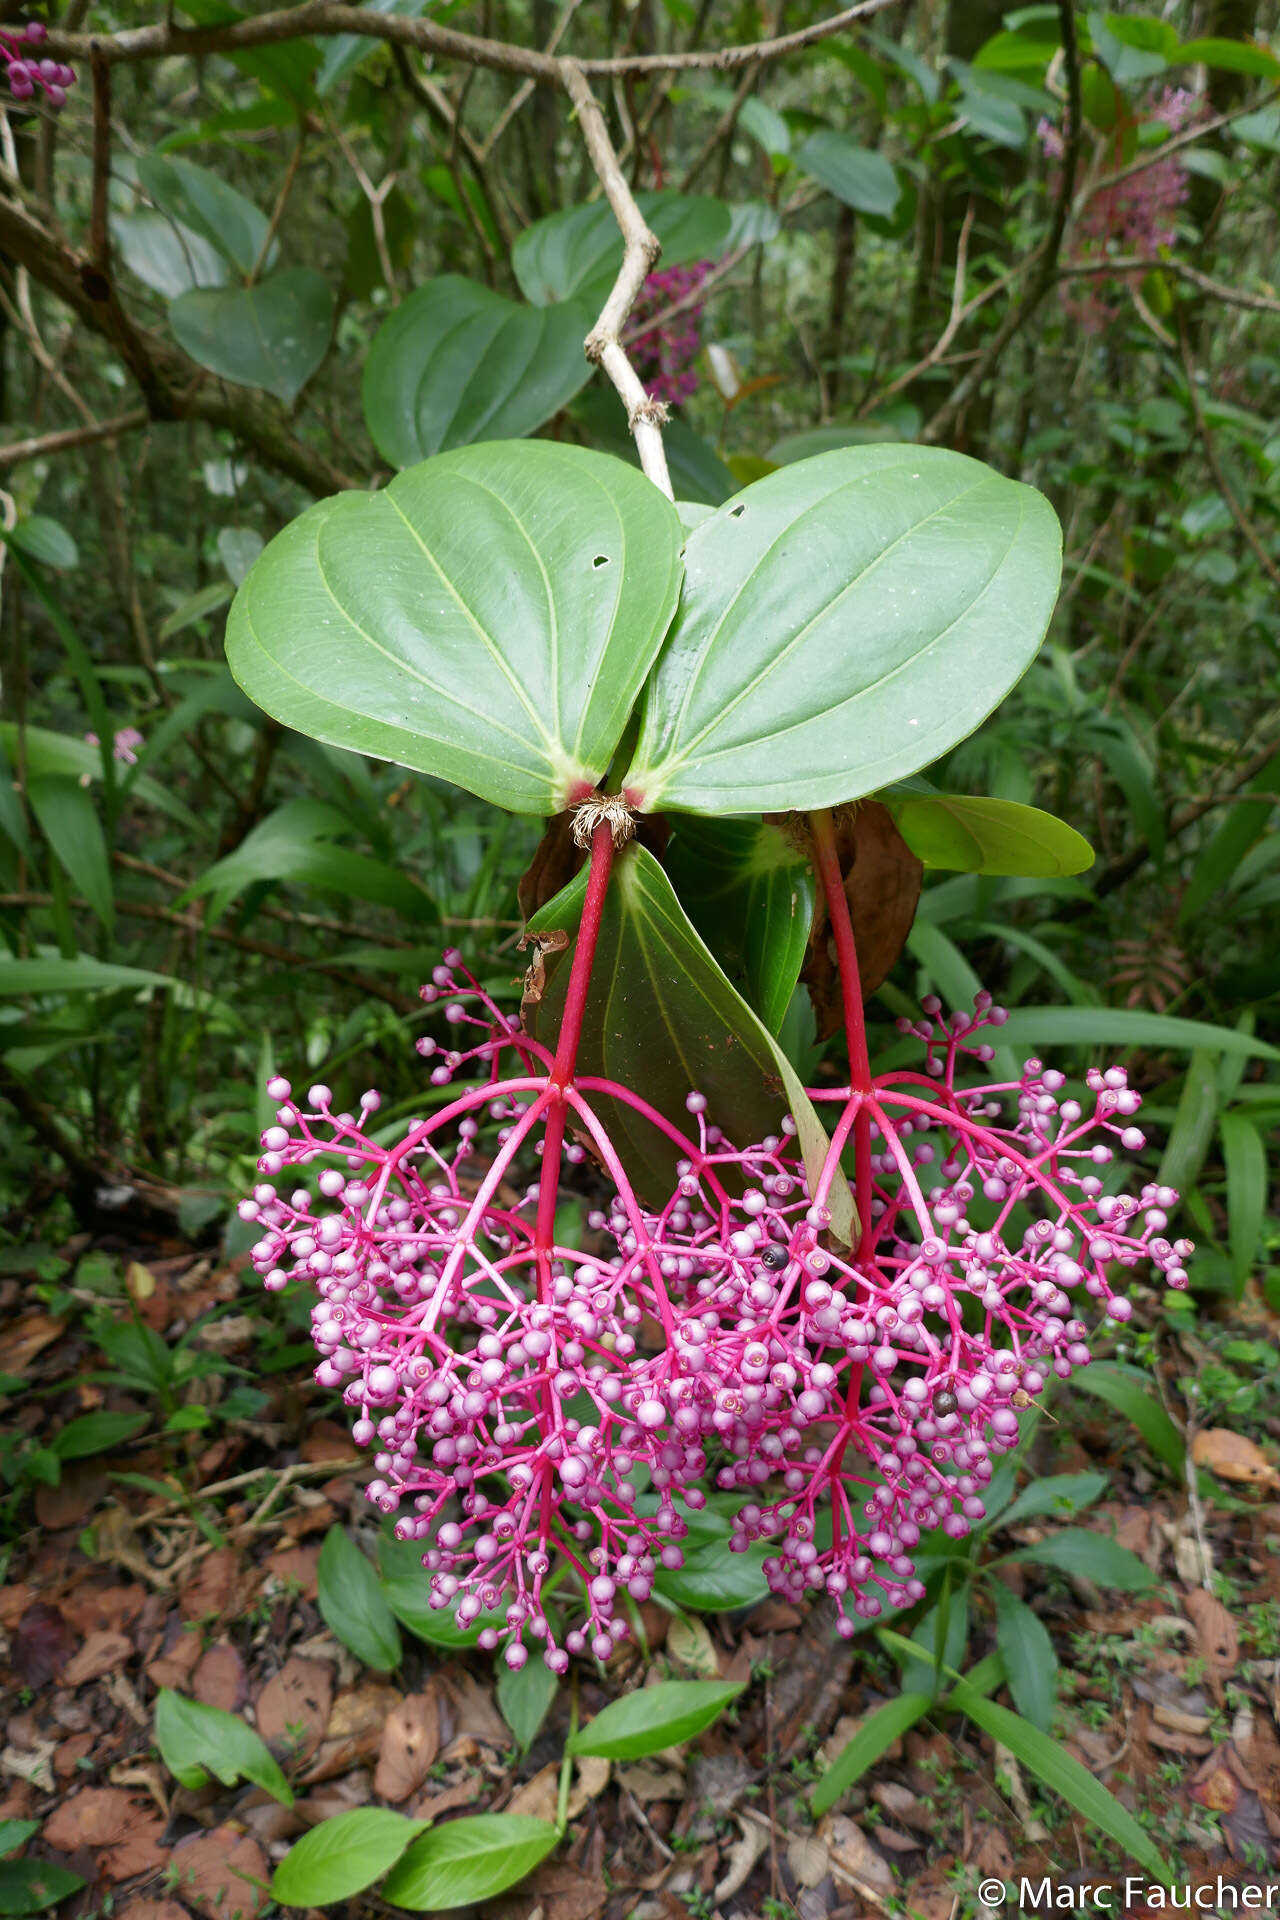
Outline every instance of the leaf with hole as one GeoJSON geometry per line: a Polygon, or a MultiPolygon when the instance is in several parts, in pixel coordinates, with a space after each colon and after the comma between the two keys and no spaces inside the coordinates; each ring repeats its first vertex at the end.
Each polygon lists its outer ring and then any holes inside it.
{"type": "Polygon", "coordinates": [[[271,542],[237,594],[228,622],[227,655],[237,682],[272,717],[311,737],[445,778],[510,811],[545,815],[562,810],[576,789],[593,787],[607,769],[673,611],[679,587],[681,528],[674,508],[646,478],[607,455],[547,442],[506,442],[455,450],[408,469],[377,494],[348,493],[314,506],[271,542]]]}
{"type": "Polygon", "coordinates": [[[155,1706],[154,1739],[166,1767],[182,1785],[195,1790],[208,1784],[211,1775],[228,1786],[247,1779],[284,1805],[293,1805],[293,1795],[286,1779],[259,1735],[236,1715],[180,1695],[169,1689],[160,1689],[155,1706]]]}
{"type": "Polygon", "coordinates": [[[636,1759],[687,1742],[710,1726],[743,1690],[742,1683],[715,1681],[667,1681],[651,1687],[643,1687],[612,1702],[570,1738],[565,1751],[620,1760],[636,1759]]]}
{"type": "Polygon", "coordinates": [[[194,289],[169,306],[169,324],[180,346],[200,365],[238,385],[271,393],[290,406],[326,357],[333,326],[335,303],[329,284],[313,270],[293,268],[282,271],[247,288],[194,289]]]}
{"type": "MultiPolygon", "coordinates": [[[[621,267],[623,245],[616,218],[606,200],[561,210],[524,228],[512,250],[512,268],[524,296],[538,306],[573,300],[586,306],[593,318],[605,302],[621,267]]],[[[637,195],[640,212],[663,246],[659,266],[663,269],[717,257],[728,243],[731,221],[730,208],[718,199],[663,190],[637,195]]]]}
{"type": "Polygon", "coordinates": [[[376,333],[365,363],[362,394],[366,422],[377,448],[391,464],[402,468],[438,452],[477,441],[520,439],[545,423],[582,389],[593,373],[582,346],[592,316],[575,305],[524,306],[461,276],[443,275],[417,290],[399,305],[376,333]]]}
{"type": "Polygon", "coordinates": [[[382,1889],[383,1897],[393,1905],[416,1911],[434,1912],[490,1899],[525,1878],[556,1846],[561,1835],[550,1823],[524,1815],[494,1814],[460,1818],[440,1825],[416,1841],[393,1869],[382,1889]]]}
{"type": "Polygon", "coordinates": [[[366,1665],[377,1671],[391,1671],[399,1665],[402,1655],[399,1631],[374,1566],[337,1524],[327,1530],[317,1565],[318,1603],[320,1613],[334,1634],[366,1665]]]}
{"type": "Polygon", "coordinates": [[[5,1862],[0,1873],[0,1915],[27,1916],[42,1912],[62,1902],[87,1884],[82,1876],[60,1863],[25,1858],[14,1862],[5,1862]]]}
{"type": "MultiPolygon", "coordinates": [[[[826,1151],[827,1138],[788,1061],[760,1021],[726,978],[686,916],[665,872],[645,847],[633,842],[619,854],[606,898],[578,1057],[579,1077],[635,1185],[656,1198],[671,1189],[677,1150],[667,1137],[627,1106],[589,1088],[592,1077],[635,1088],[683,1135],[689,1126],[686,1097],[692,1089],[706,1095],[709,1113],[745,1144],[775,1132],[789,1106],[806,1163],[816,1175],[826,1151]]],[[[572,946],[548,956],[544,997],[530,1015],[531,1030],[540,1035],[557,1032],[571,965],[572,946]]],[[[564,931],[575,937],[586,887],[586,869],[529,920],[530,932],[564,931]]],[[[852,1207],[847,1182],[837,1176],[828,1197],[833,1231],[848,1245],[853,1238],[852,1207]]]]}
{"type": "Polygon", "coordinates": [[[783,468],[739,493],[687,536],[681,608],[645,692],[639,741],[623,785],[642,808],[721,814],[809,808],[855,799],[915,772],[972,732],[1003,698],[1035,655],[1052,611],[1060,568],[1060,534],[1053,510],[1041,495],[963,456],[939,449],[894,445],[846,448],[783,468]]]}
{"type": "Polygon", "coordinates": [[[386,1808],[360,1807],[320,1822],[295,1843],[276,1870],[271,1881],[271,1896],[285,1906],[309,1907],[330,1905],[350,1898],[370,1886],[392,1868],[415,1839],[431,1824],[428,1820],[413,1819],[386,1808]]]}

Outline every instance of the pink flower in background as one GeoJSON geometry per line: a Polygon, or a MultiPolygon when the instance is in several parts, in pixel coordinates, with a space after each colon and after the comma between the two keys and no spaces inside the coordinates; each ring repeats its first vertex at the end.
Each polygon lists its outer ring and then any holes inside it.
{"type": "Polygon", "coordinates": [[[648,277],[632,312],[629,352],[651,398],[677,405],[689,397],[700,383],[694,365],[701,348],[699,324],[704,305],[700,299],[690,304],[670,321],[662,324],[660,315],[701,288],[713,263],[706,261],[654,272],[648,277]]]}
{"type": "MultiPolygon", "coordinates": [[[[113,736],[113,759],[132,766],[138,762],[136,749],[144,744],[144,735],[137,729],[131,726],[116,730],[113,736]]],[[[89,732],[84,737],[86,743],[95,746],[101,744],[97,733],[89,732]]]]}
{"type": "Polygon", "coordinates": [[[15,101],[24,102],[32,99],[38,89],[44,92],[51,106],[60,108],[66,101],[66,89],[74,83],[75,75],[72,67],[48,57],[33,57],[23,49],[40,46],[47,37],[47,28],[38,21],[21,28],[0,28],[0,58],[4,59],[10,93],[15,101]]]}

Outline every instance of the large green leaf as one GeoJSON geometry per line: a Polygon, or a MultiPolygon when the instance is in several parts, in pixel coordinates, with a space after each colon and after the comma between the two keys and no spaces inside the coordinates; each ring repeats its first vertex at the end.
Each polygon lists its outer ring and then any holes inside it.
{"type": "Polygon", "coordinates": [[[75,780],[66,777],[48,776],[29,780],[27,792],[31,808],[56,859],[106,929],[111,930],[114,917],[114,897],[110,860],[96,805],[89,792],[75,780]]]}
{"type": "Polygon", "coordinates": [[[667,870],[692,922],[771,1032],[777,1035],[803,965],[813,918],[814,894],[812,871],[775,825],[749,820],[701,820],[682,818],[666,857],[667,870]]]}
{"type": "Polygon", "coordinates": [[[1101,1586],[1125,1592],[1144,1591],[1155,1584],[1155,1577],[1139,1557],[1110,1536],[1081,1528],[1067,1528],[1048,1535],[1038,1543],[1018,1549],[1006,1556],[1010,1560],[1054,1567],[1070,1574],[1085,1576],[1101,1586]]]}
{"type": "Polygon", "coordinates": [[[594,786],[606,770],[673,611],[679,587],[680,525],[674,509],[645,477],[605,455],[546,442],[512,442],[455,450],[406,471],[376,495],[349,493],[317,504],[272,541],[241,587],[228,619],[227,653],[235,677],[246,693],[277,720],[317,739],[440,776],[515,812],[546,814],[562,810],[576,785],[594,786]]]}
{"type": "MultiPolygon", "coordinates": [[[[268,238],[269,221],[257,206],[215,174],[193,162],[158,154],[145,154],[136,163],[139,182],[156,207],[183,228],[192,231],[243,274],[254,271],[268,238]]],[[[265,265],[270,265],[272,256],[269,252],[265,265]]]]}
{"type": "MultiPolygon", "coordinates": [[[[634,842],[619,854],[605,903],[578,1056],[578,1076],[597,1076],[642,1091],[646,1100],[682,1131],[689,1127],[686,1099],[691,1089],[706,1095],[710,1117],[736,1145],[748,1145],[776,1131],[789,1106],[810,1171],[821,1165],[827,1138],[786,1057],[725,976],[684,912],[663,869],[647,850],[634,842]]],[[[605,1118],[611,1138],[637,1188],[652,1199],[670,1192],[677,1151],[660,1132],[631,1109],[604,1095],[592,1095],[592,1106],[605,1118]]],[[[556,1033],[569,977],[572,946],[548,957],[546,989],[531,1017],[536,1032],[556,1033]]],[[[530,932],[577,931],[586,884],[586,869],[530,920],[530,932]]],[[[829,1199],[835,1232],[847,1242],[853,1238],[852,1205],[846,1181],[836,1178],[829,1199]]]]}
{"type": "Polygon", "coordinates": [[[127,268],[146,285],[169,301],[195,288],[224,286],[229,278],[226,259],[205,236],[162,212],[144,210],[135,214],[118,216],[111,221],[112,239],[127,268]]]}
{"type": "Polygon", "coordinates": [[[309,1907],[328,1905],[348,1899],[374,1883],[399,1860],[407,1848],[430,1824],[385,1808],[361,1807],[322,1821],[292,1847],[274,1873],[270,1888],[274,1899],[283,1905],[309,1907]]]}
{"type": "Polygon", "coordinates": [[[796,164],[847,206],[860,212],[885,218],[891,217],[900,195],[901,187],[893,167],[882,154],[859,145],[845,134],[833,131],[820,131],[812,134],[795,153],[796,164]]]}
{"type": "Polygon", "coordinates": [[[298,799],[287,802],[259,823],[232,853],[217,861],[180,897],[184,900],[210,895],[215,916],[249,887],[262,881],[287,881],[378,904],[420,921],[437,918],[436,904],[416,880],[396,867],[331,843],[333,834],[351,832],[351,822],[335,808],[318,801],[298,799]]]}
{"type": "Polygon", "coordinates": [[[236,1715],[196,1700],[187,1699],[170,1689],[161,1689],[155,1706],[154,1739],[168,1770],[186,1787],[196,1789],[207,1785],[211,1774],[227,1786],[243,1779],[254,1783],[282,1804],[293,1805],[293,1794],[281,1770],[257,1732],[236,1715]]]}
{"type": "Polygon", "coordinates": [[[559,1843],[559,1831],[549,1823],[525,1815],[497,1814],[466,1817],[439,1825],[416,1841],[391,1872],[381,1891],[390,1904],[416,1911],[434,1912],[489,1899],[523,1879],[559,1843]]]}
{"type": "Polygon", "coordinates": [[[247,288],[199,288],[185,294],[169,306],[169,321],[176,340],[196,363],[239,385],[270,392],[290,406],[325,358],[332,330],[336,300],[324,277],[308,269],[292,268],[275,274],[247,288]]]}
{"type": "Polygon", "coordinates": [[[1082,1007],[1020,1007],[1011,1011],[1000,1039],[1015,1046],[1103,1046],[1124,1051],[1138,1047],[1179,1050],[1214,1049],[1224,1053],[1280,1060],[1280,1049],[1240,1029],[1141,1010],[1082,1007]]]}
{"type": "Polygon", "coordinates": [[[745,489],[689,534],[685,551],[686,580],[677,620],[646,690],[640,739],[625,785],[642,807],[716,813],[816,807],[856,798],[919,770],[975,729],[1013,685],[1036,653],[1052,610],[1060,569],[1060,536],[1055,514],[1040,494],[954,452],[894,445],[843,449],[783,468],[745,489]]]}
{"type": "Polygon", "coordinates": [[[715,1681],[668,1681],[642,1688],[613,1701],[568,1740],[568,1752],[625,1760],[638,1758],[690,1740],[711,1724],[743,1690],[743,1683],[715,1681]]]}
{"type": "Polygon", "coordinates": [[[995,1607],[998,1648],[1003,1660],[1010,1692],[1020,1713],[1046,1733],[1050,1731],[1054,1714],[1058,1664],[1052,1640],[1040,1617],[997,1578],[990,1582],[989,1590],[995,1607]]]}
{"type": "Polygon", "coordinates": [[[1112,1406],[1132,1423],[1146,1441],[1152,1452],[1181,1480],[1185,1474],[1186,1449],[1183,1437],[1158,1400],[1151,1375],[1141,1369],[1118,1362],[1094,1361],[1085,1369],[1077,1371],[1072,1380],[1072,1391],[1083,1389],[1112,1406]]]}
{"type": "Polygon", "coordinates": [[[377,449],[395,466],[404,467],[440,451],[476,441],[520,438],[544,424],[584,386],[593,372],[582,348],[591,317],[576,305],[525,306],[460,276],[445,275],[418,289],[395,310],[376,335],[366,360],[362,392],[366,420],[377,449]]]}
{"type": "Polygon", "coordinates": [[[1093,863],[1093,848],[1076,830],[1047,812],[1015,802],[987,797],[910,791],[910,783],[902,783],[876,795],[892,811],[897,827],[910,848],[926,866],[964,872],[1031,877],[1057,877],[1083,872],[1093,863]]]}
{"type": "Polygon", "coordinates": [[[171,988],[179,983],[171,976],[148,970],[99,961],[85,954],[67,958],[51,955],[17,958],[0,954],[0,998],[45,993],[84,993],[124,989],[171,988]]]}
{"type": "MultiPolygon", "coordinates": [[[[520,234],[512,251],[512,267],[525,298],[542,306],[574,298],[595,312],[603,305],[620,269],[623,247],[617,222],[606,200],[569,208],[533,223],[520,234]]],[[[637,195],[641,212],[662,244],[661,266],[667,268],[717,256],[728,243],[731,221],[730,208],[710,196],[687,196],[668,190],[637,195]]]]}
{"type": "Polygon", "coordinates": [[[378,1671],[391,1671],[401,1663],[401,1642],[397,1626],[373,1565],[339,1525],[327,1531],[317,1565],[318,1607],[327,1625],[366,1665],[378,1671]]]}
{"type": "MultiPolygon", "coordinates": [[[[351,34],[334,35],[324,42],[324,52],[315,80],[315,92],[323,100],[362,63],[379,49],[380,43],[370,36],[351,34]]],[[[420,18],[429,0],[366,0],[366,11],[384,14],[392,14],[412,19],[420,18]]]]}

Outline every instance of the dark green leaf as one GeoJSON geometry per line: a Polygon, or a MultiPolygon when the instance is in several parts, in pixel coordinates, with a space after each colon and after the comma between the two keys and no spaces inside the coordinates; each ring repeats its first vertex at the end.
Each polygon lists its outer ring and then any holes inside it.
{"type": "Polygon", "coordinates": [[[1054,1715],[1058,1664],[1051,1637],[1037,1614],[996,1578],[988,1584],[996,1611],[997,1645],[1003,1660],[1009,1688],[1019,1712],[1046,1734],[1051,1729],[1054,1715]]]}
{"type": "Polygon", "coordinates": [[[1012,1010],[1001,1035],[1002,1042],[1018,1047],[1095,1046],[1124,1049],[1136,1048],[1184,1050],[1202,1048],[1280,1060],[1280,1049],[1239,1029],[1136,1009],[1106,1008],[1019,1007],[1012,1010]]]}
{"type": "Polygon", "coordinates": [[[743,1691],[743,1684],[716,1681],[666,1681],[652,1687],[640,1688],[612,1702],[576,1733],[568,1743],[567,1752],[625,1760],[641,1757],[692,1739],[717,1719],[725,1707],[743,1691]]]}
{"type": "Polygon", "coordinates": [[[1006,1557],[1017,1562],[1024,1561],[1087,1577],[1101,1586],[1124,1592],[1142,1592],[1155,1584],[1155,1577],[1138,1556],[1109,1536],[1079,1528],[1067,1528],[1046,1537],[1043,1541],[1017,1550],[1006,1557]]]}
{"type": "Polygon", "coordinates": [[[370,434],[385,459],[402,468],[440,451],[478,441],[515,439],[529,434],[559,411],[586,383],[593,372],[582,348],[591,317],[576,305],[524,306],[460,276],[445,275],[418,289],[397,307],[374,338],[363,372],[363,405],[370,434]]]}
{"type": "Polygon", "coordinates": [[[182,899],[210,896],[215,916],[249,887],[263,881],[288,881],[383,905],[419,922],[437,918],[436,906],[417,882],[399,868],[332,844],[329,835],[350,831],[351,822],[335,809],[317,801],[291,800],[260,822],[233,853],[216,862],[188,889],[182,899]]]}
{"type": "Polygon", "coordinates": [[[1177,47],[1175,57],[1178,64],[1202,64],[1214,70],[1238,72],[1275,81],[1280,79],[1280,59],[1267,47],[1259,42],[1208,37],[1185,42],[1177,47]]]}
{"type": "MultiPolygon", "coordinates": [[[[1002,1528],[1032,1516],[1047,1514],[1063,1517],[1076,1513],[1100,1497],[1109,1484],[1108,1475],[1094,1472],[1044,1476],[1031,1482],[1006,1510],[1000,1511],[999,1522],[1002,1528]]],[[[995,1512],[992,1502],[988,1501],[989,1511],[995,1512]]]]}
{"type": "Polygon", "coordinates": [[[372,1885],[399,1860],[407,1848],[430,1824],[384,1808],[361,1807],[323,1821],[297,1841],[276,1870],[271,1883],[272,1898],[284,1905],[299,1907],[324,1906],[348,1899],[372,1885]]]}
{"type": "Polygon", "coordinates": [[[892,215],[901,190],[894,168],[882,154],[859,145],[845,134],[832,131],[821,131],[810,136],[796,151],[795,163],[845,204],[856,211],[885,218],[892,215]]]}
{"type": "Polygon", "coordinates": [[[76,567],[79,560],[78,548],[73,537],[60,522],[46,515],[33,514],[18,520],[12,529],[6,531],[4,537],[7,542],[44,565],[59,570],[68,570],[76,567]]]}
{"type": "Polygon", "coordinates": [[[531,1746],[554,1700],[559,1687],[559,1679],[535,1652],[518,1671],[512,1671],[500,1658],[496,1689],[497,1704],[522,1753],[531,1746]]]}
{"type": "Polygon", "coordinates": [[[906,1731],[926,1714],[934,1704],[932,1694],[904,1692],[864,1716],[857,1730],[815,1786],[810,1798],[811,1812],[816,1819],[822,1816],[906,1731]]]}
{"type": "Polygon", "coordinates": [[[1243,1114],[1228,1111],[1222,1114],[1220,1126],[1226,1172],[1229,1237],[1233,1272],[1238,1293],[1243,1291],[1259,1252],[1268,1199],[1268,1170],[1266,1144],[1257,1124],[1243,1114]]]}
{"type": "Polygon", "coordinates": [[[332,1526],[325,1535],[317,1567],[319,1609],[328,1626],[363,1663],[377,1671],[391,1671],[399,1665],[402,1655],[398,1628],[372,1563],[362,1554],[340,1526],[332,1526]]]}
{"type": "Polygon", "coordinates": [[[224,286],[229,274],[225,257],[207,238],[165,213],[145,210],[134,214],[115,217],[111,223],[112,238],[126,267],[142,282],[167,300],[174,300],[195,288],[224,286]]]}
{"type": "Polygon", "coordinates": [[[114,896],[110,861],[97,809],[91,794],[74,779],[47,777],[28,781],[28,800],[50,848],[76,889],[81,892],[100,921],[110,931],[114,917],[114,896]]]}
{"type": "Polygon", "coordinates": [[[514,442],[459,449],[407,470],[376,495],[349,493],[318,504],[273,540],[237,595],[228,623],[227,652],[237,682],[272,716],[312,737],[447,778],[514,812],[555,813],[579,785],[593,786],[605,772],[674,608],[679,581],[680,524],[672,506],[646,478],[608,456],[545,442],[514,442]]]}
{"type": "Polygon", "coordinates": [[[642,807],[706,813],[808,808],[857,798],[921,768],[973,730],[1013,685],[1040,645],[1057,589],[1061,544],[1056,519],[1044,497],[963,456],[938,449],[890,446],[849,448],[785,467],[741,493],[688,535],[685,586],[675,624],[646,690],[639,744],[624,784],[642,807]]]}
{"type": "Polygon", "coordinates": [[[753,1605],[767,1596],[770,1588],[762,1566],[771,1549],[763,1544],[739,1553],[731,1550],[727,1539],[715,1539],[696,1549],[685,1543],[683,1567],[676,1569],[659,1569],[654,1580],[655,1591],[677,1606],[696,1612],[722,1612],[753,1605]]]}
{"type": "MultiPolygon", "coordinates": [[[[268,236],[268,220],[259,208],[215,174],[193,162],[152,154],[141,155],[137,164],[138,180],[156,207],[183,228],[188,229],[244,274],[254,271],[268,236]]],[[[192,279],[192,286],[212,284],[205,279],[192,279]]]]}
{"type": "Polygon", "coordinates": [[[59,1458],[65,1461],[107,1452],[138,1434],[150,1424],[151,1416],[145,1412],[138,1413],[99,1411],[72,1420],[57,1433],[51,1445],[59,1458]]]}
{"type": "Polygon", "coordinates": [[[682,819],[666,855],[666,869],[694,925],[771,1032],[777,1035],[803,965],[813,918],[814,893],[811,870],[776,826],[753,820],[701,820],[682,819]]]}
{"type": "Polygon", "coordinates": [[[554,1849],[560,1837],[554,1825],[527,1816],[498,1814],[466,1817],[440,1825],[416,1841],[392,1871],[382,1889],[383,1897],[394,1905],[415,1911],[435,1912],[491,1898],[522,1880],[554,1849]]]}
{"type": "Polygon", "coordinates": [[[206,1785],[211,1774],[228,1787],[241,1779],[251,1781],[284,1805],[293,1805],[293,1794],[281,1770],[257,1733],[236,1715],[180,1695],[168,1689],[160,1689],[155,1708],[154,1737],[166,1767],[182,1785],[194,1789],[206,1785]]]}
{"type": "Polygon", "coordinates": [[[61,1864],[40,1860],[25,1859],[6,1863],[0,1872],[0,1915],[27,1915],[45,1911],[80,1890],[86,1884],[82,1876],[61,1864]]]}
{"type": "Polygon", "coordinates": [[[320,275],[308,269],[284,269],[248,288],[198,289],[183,295],[169,307],[169,322],[178,344],[200,365],[241,386],[269,391],[290,406],[326,357],[336,308],[332,290],[320,275]]]}
{"type": "MultiPolygon", "coordinates": [[[[569,208],[533,223],[520,234],[512,251],[512,267],[524,296],[538,306],[573,300],[585,305],[593,318],[604,303],[622,264],[622,238],[608,201],[569,208]]],[[[636,196],[641,212],[662,243],[661,267],[668,268],[718,256],[729,241],[730,211],[724,203],[706,196],[687,196],[666,190],[636,196]]]]}
{"type": "Polygon", "coordinates": [[[0,998],[18,995],[52,993],[82,993],[154,987],[171,988],[177,984],[172,977],[142,969],[102,962],[83,955],[70,959],[50,955],[38,958],[18,959],[0,954],[0,998]]]}
{"type": "MultiPolygon", "coordinates": [[[[353,34],[334,35],[325,41],[323,57],[315,79],[315,93],[323,100],[366,59],[376,51],[381,43],[369,36],[353,34]]],[[[430,0],[365,0],[367,11],[416,19],[424,12],[430,0]]]]}

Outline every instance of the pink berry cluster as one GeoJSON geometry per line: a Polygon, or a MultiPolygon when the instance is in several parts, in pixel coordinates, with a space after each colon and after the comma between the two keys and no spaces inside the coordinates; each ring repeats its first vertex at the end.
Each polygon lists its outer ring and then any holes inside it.
{"type": "MultiPolygon", "coordinates": [[[[1163,247],[1173,247],[1177,238],[1176,215],[1189,193],[1189,175],[1179,157],[1159,160],[1111,186],[1091,194],[1075,226],[1071,257],[1082,263],[1101,259],[1114,252],[1153,256],[1163,247]]],[[[1200,97],[1184,89],[1168,88],[1140,114],[1143,124],[1160,124],[1175,134],[1193,122],[1204,108],[1200,97]]],[[[1099,283],[1091,279],[1084,281],[1082,291],[1064,295],[1064,308],[1089,331],[1099,331],[1117,312],[1102,296],[1099,283]]],[[[1052,159],[1062,158],[1063,133],[1044,118],[1037,129],[1044,152],[1052,159]]],[[[1123,157],[1117,150],[1112,164],[1119,169],[1123,157]]]]}
{"type": "Polygon", "coordinates": [[[366,1092],[353,1115],[320,1084],[299,1100],[282,1078],[268,1084],[278,1115],[262,1137],[261,1182],[239,1210],[261,1230],[252,1261],[272,1291],[299,1280],[311,1287],[318,1382],[343,1392],[357,1441],[376,1450],[367,1495],[421,1549],[433,1607],[451,1610],[518,1669],[534,1644],[554,1672],[583,1652],[607,1659],[664,1570],[680,1568],[689,1525],[714,1487],[733,1510],[732,1549],[766,1546],[765,1576],[787,1598],[825,1591],[839,1602],[841,1633],[923,1593],[912,1552],[932,1528],[961,1539],[984,1514],[983,1489],[1052,1375],[1064,1380],[1089,1361],[1090,1310],[1122,1323],[1133,1309],[1120,1284],[1145,1263],[1181,1289],[1191,1243],[1165,1237],[1174,1192],[1148,1183],[1131,1195],[1117,1178],[1116,1156],[1141,1148],[1137,1096],[1120,1068],[1089,1072],[1081,1099],[1036,1058],[1011,1079],[990,1079],[1003,1012],[980,994],[973,1012],[944,1016],[935,998],[903,1029],[922,1041],[925,1071],[877,1075],[867,1091],[814,1092],[835,1115],[825,1160],[806,1171],[792,1119],[751,1147],[731,1147],[693,1091],[683,1132],[630,1089],[589,1075],[557,1084],[547,1052],[489,1000],[451,950],[422,995],[443,1017],[445,1040],[421,1039],[436,1110],[381,1139],[371,1129],[380,1097],[366,1092]],[[640,1204],[598,1109],[619,1101],[667,1137],[673,1187],[660,1206],[640,1204]],[[580,1247],[557,1241],[554,1216],[562,1166],[602,1194],[580,1247]],[[868,1219],[853,1251],[832,1233],[832,1195],[851,1158],[868,1219]],[[568,1572],[581,1584],[582,1624],[564,1628],[554,1594],[568,1572]]]}
{"type": "Polygon", "coordinates": [[[67,89],[74,83],[75,74],[70,66],[48,57],[33,57],[23,49],[38,47],[47,40],[47,29],[42,23],[34,22],[18,28],[0,28],[0,56],[5,60],[10,93],[15,101],[30,101],[38,88],[44,92],[53,108],[65,104],[67,89]]]}
{"type": "Polygon", "coordinates": [[[676,405],[690,397],[700,383],[694,365],[701,348],[699,324],[704,305],[701,300],[693,301],[671,320],[663,323],[661,315],[699,290],[711,269],[710,260],[650,273],[633,310],[632,326],[635,330],[628,349],[651,398],[676,405]]]}

